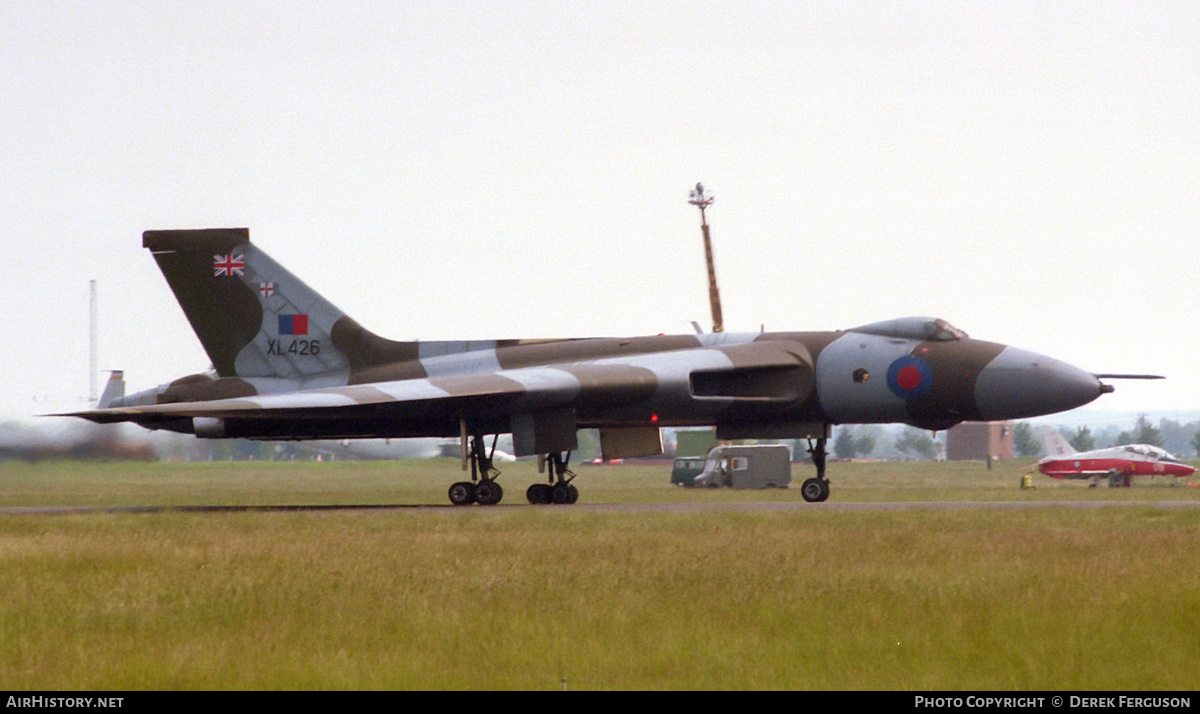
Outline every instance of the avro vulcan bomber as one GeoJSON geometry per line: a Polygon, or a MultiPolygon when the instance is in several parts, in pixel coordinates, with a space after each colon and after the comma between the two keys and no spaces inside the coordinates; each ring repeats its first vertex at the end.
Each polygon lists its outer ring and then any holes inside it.
{"type": "Polygon", "coordinates": [[[527,499],[535,503],[571,503],[579,496],[567,463],[580,428],[598,428],[604,459],[660,454],[662,427],[715,427],[719,439],[808,439],[817,474],[801,486],[807,501],[823,501],[830,495],[825,466],[826,444],[833,424],[902,423],[937,431],[961,422],[1022,419],[1073,409],[1113,389],[1102,378],[1056,359],[1006,345],[974,339],[941,319],[922,317],[895,319],[846,330],[485,341],[393,341],[373,334],[299,280],[250,241],[247,228],[148,231],[142,236],[211,360],[214,372],[188,376],[146,391],[115,398],[101,408],[72,414],[100,423],[127,422],[209,438],[280,440],[428,437],[459,437],[469,478],[449,487],[453,504],[496,504],[503,494],[492,458],[496,435],[511,433],[516,456],[541,456],[547,479],[528,488],[527,499]]]}

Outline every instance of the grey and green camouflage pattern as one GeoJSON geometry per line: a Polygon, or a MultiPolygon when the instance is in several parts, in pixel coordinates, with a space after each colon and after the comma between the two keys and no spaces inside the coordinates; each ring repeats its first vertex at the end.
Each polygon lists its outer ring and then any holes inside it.
{"type": "MultiPolygon", "coordinates": [[[[833,332],[737,333],[558,340],[396,342],[372,334],[250,243],[247,229],[146,231],[144,239],[213,363],[215,377],[196,375],[79,415],[99,422],[130,421],[151,427],[214,435],[278,439],[369,437],[458,436],[464,421],[481,433],[511,433],[515,425],[565,421],[569,427],[548,430],[559,434],[586,427],[715,426],[724,433],[742,436],[810,437],[822,434],[830,424],[901,422],[928,429],[945,429],[961,421],[1020,419],[1068,409],[1090,402],[1106,389],[1095,376],[1057,360],[996,343],[974,340],[939,319],[909,318],[833,332]]],[[[557,451],[556,444],[520,439],[538,454],[557,451]]]]}
{"type": "Polygon", "coordinates": [[[388,340],[368,331],[252,244],[247,229],[148,230],[143,237],[210,358],[215,374],[192,375],[144,392],[113,399],[108,407],[73,414],[100,423],[128,421],[147,427],[219,438],[298,439],[456,436],[512,433],[517,456],[553,454],[573,449],[578,428],[599,428],[605,458],[651,454],[660,449],[659,427],[716,426],[719,438],[811,438],[824,443],[832,424],[901,423],[940,431],[961,422],[1028,418],[1078,407],[1111,390],[1094,375],[1057,360],[1009,346],[973,339],[938,318],[903,318],[840,331],[700,334],[587,339],[406,342],[388,340]]]}

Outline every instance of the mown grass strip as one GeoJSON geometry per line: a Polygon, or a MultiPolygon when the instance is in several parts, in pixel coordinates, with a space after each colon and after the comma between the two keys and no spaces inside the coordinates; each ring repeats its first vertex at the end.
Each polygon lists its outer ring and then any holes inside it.
{"type": "MultiPolygon", "coordinates": [[[[1115,504],[1102,509],[1053,504],[1054,488],[1018,493],[1014,478],[992,485],[966,471],[948,469],[935,475],[976,500],[1049,498],[1042,508],[991,507],[622,509],[518,506],[348,511],[98,513],[0,516],[0,564],[6,587],[0,602],[0,680],[18,689],[562,689],[1195,689],[1193,665],[1200,653],[1200,509],[1154,505],[1159,495],[1191,497],[1196,489],[1149,486],[1131,489],[1063,488],[1072,499],[1115,504]]],[[[179,468],[157,466],[8,470],[0,473],[0,493],[8,504],[26,492],[50,502],[111,503],[140,494],[146,502],[364,501],[386,484],[396,490],[381,495],[440,503],[448,474],[424,465],[339,465],[332,469],[245,464],[179,468]],[[407,467],[409,487],[391,483],[407,467]]],[[[607,467],[583,473],[583,493],[606,503],[623,497],[655,504],[799,499],[798,489],[767,492],[693,491],[670,488],[663,473],[607,467]]],[[[896,490],[931,496],[928,471],[874,467],[845,488],[846,498],[877,502],[896,490]]]]}

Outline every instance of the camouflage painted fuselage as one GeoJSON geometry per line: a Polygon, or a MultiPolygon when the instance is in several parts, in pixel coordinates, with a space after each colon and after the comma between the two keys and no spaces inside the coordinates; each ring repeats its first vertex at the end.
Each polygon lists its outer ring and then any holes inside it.
{"type": "Polygon", "coordinates": [[[722,437],[790,438],[824,436],[832,423],[899,423],[940,430],[966,420],[1018,419],[1065,410],[1090,402],[1106,389],[1095,376],[1057,360],[996,343],[971,339],[939,319],[907,318],[843,331],[688,335],[555,340],[396,342],[374,335],[318,295],[250,242],[245,228],[190,231],[148,231],[143,236],[211,359],[216,375],[196,375],[113,402],[111,408],[78,414],[95,421],[128,421],[207,436],[289,439],[364,437],[455,436],[465,433],[514,433],[519,455],[569,449],[576,428],[598,427],[618,436],[622,430],[655,430],[659,427],[715,425],[722,437]]]}

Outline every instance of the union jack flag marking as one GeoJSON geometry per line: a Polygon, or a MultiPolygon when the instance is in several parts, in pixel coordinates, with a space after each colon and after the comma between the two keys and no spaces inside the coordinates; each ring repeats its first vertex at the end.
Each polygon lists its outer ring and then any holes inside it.
{"type": "Polygon", "coordinates": [[[228,254],[230,255],[214,255],[214,277],[225,276],[240,276],[244,275],[245,262],[242,255],[228,254]]]}

